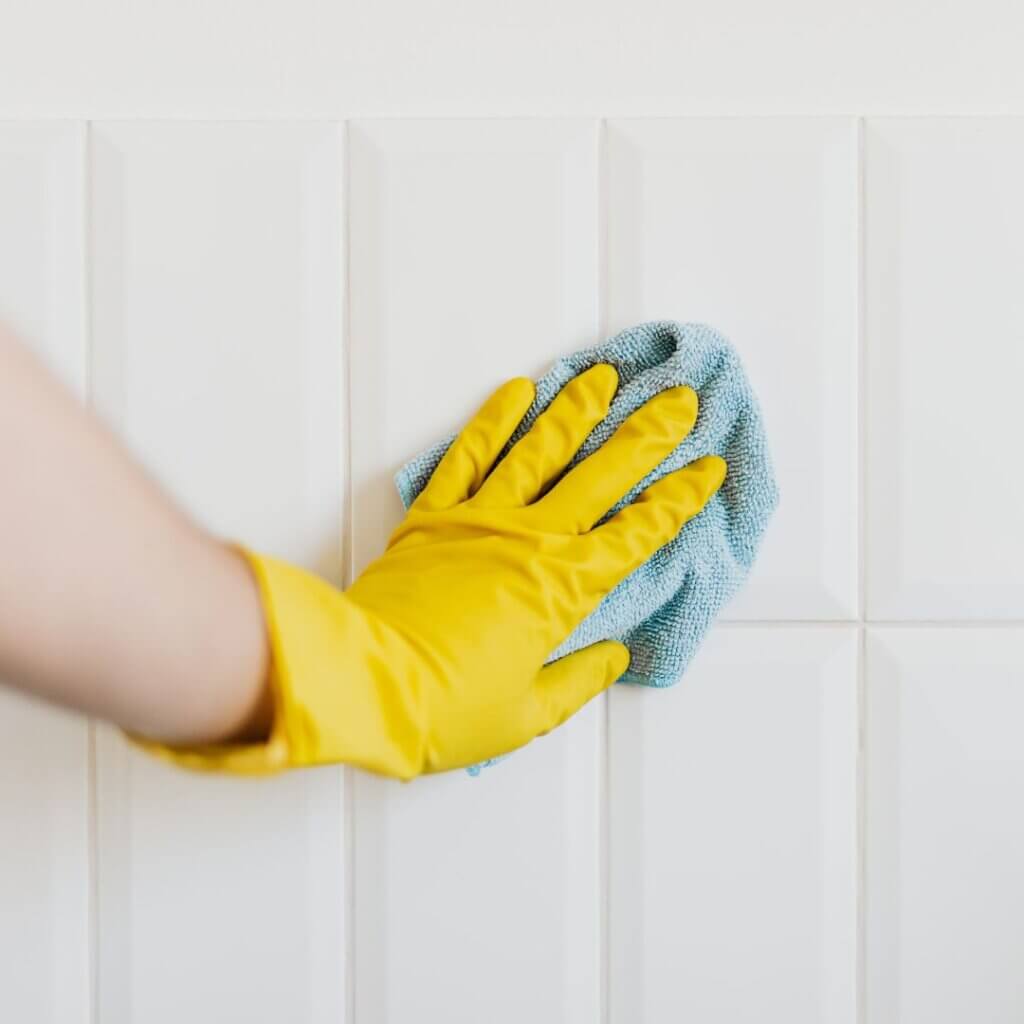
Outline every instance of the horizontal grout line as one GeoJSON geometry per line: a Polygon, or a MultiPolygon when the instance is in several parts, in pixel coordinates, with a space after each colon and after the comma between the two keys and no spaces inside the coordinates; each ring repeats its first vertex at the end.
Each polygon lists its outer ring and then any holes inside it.
{"type": "Polygon", "coordinates": [[[581,110],[553,113],[549,111],[497,113],[441,110],[404,113],[279,113],[273,112],[219,113],[213,112],[134,114],[39,113],[35,114],[0,114],[0,124],[92,122],[97,123],[298,123],[321,124],[375,121],[556,121],[582,120],[601,121],[728,120],[818,120],[884,121],[909,119],[922,120],[1024,120],[1024,110],[992,111],[907,111],[871,112],[859,110],[810,111],[798,110],[706,111],[673,111],[653,113],[642,111],[607,113],[581,110]]]}
{"type": "Polygon", "coordinates": [[[989,629],[993,628],[1016,629],[1024,628],[1024,619],[992,619],[908,620],[868,620],[863,624],[868,628],[943,628],[966,629],[978,628],[989,629]]]}
{"type": "Polygon", "coordinates": [[[833,628],[897,629],[901,628],[920,629],[948,628],[959,629],[1024,629],[1024,618],[994,619],[906,619],[851,619],[755,619],[741,620],[721,619],[716,624],[716,628],[810,628],[814,629],[833,628]]]}
{"type": "Polygon", "coordinates": [[[853,618],[844,619],[721,619],[716,622],[716,627],[739,628],[787,627],[800,628],[857,628],[862,624],[860,620],[853,618]]]}

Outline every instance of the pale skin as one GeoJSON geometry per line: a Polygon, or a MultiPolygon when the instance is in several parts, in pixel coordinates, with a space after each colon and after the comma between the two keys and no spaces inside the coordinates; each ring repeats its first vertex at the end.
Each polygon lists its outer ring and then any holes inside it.
{"type": "Polygon", "coordinates": [[[0,680],[33,695],[102,718],[129,731],[173,745],[260,740],[269,730],[268,644],[257,588],[240,554],[193,522],[153,481],[105,428],[0,324],[0,680]]]}

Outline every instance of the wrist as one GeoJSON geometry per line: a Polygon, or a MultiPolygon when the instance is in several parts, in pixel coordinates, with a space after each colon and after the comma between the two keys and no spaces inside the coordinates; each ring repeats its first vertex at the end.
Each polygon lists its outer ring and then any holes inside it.
{"type": "Polygon", "coordinates": [[[166,657],[152,659],[153,667],[145,687],[135,689],[142,703],[136,720],[122,723],[136,733],[164,743],[198,745],[260,741],[268,735],[272,718],[268,669],[268,643],[257,583],[242,552],[196,530],[176,545],[177,564],[159,606],[161,645],[167,647],[166,657]]]}

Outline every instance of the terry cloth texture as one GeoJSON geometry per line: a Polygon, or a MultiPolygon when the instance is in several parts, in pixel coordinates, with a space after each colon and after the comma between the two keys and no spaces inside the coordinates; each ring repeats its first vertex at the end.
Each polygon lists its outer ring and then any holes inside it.
{"type": "MultiPolygon", "coordinates": [[[[559,359],[537,383],[536,398],[502,455],[522,436],[568,381],[598,362],[615,366],[621,382],[607,416],[591,433],[570,465],[575,465],[602,446],[626,417],[663,389],[688,384],[699,396],[699,412],[695,427],[670,456],[630,491],[609,516],[662,476],[702,456],[716,452],[729,466],[723,487],[683,530],[608,594],[599,605],[551,655],[552,660],[604,639],[620,639],[631,650],[631,666],[619,681],[661,687],[677,682],[719,611],[745,580],[778,497],[760,409],[737,355],[727,340],[709,326],[658,320],[631,327],[602,344],[559,359]]],[[[397,488],[406,509],[425,485],[456,434],[451,435],[411,460],[395,474],[397,488]]]]}

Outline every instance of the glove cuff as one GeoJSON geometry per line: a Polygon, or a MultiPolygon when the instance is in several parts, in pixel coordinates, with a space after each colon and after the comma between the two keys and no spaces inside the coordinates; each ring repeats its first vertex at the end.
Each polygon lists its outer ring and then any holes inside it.
{"type": "Polygon", "coordinates": [[[288,768],[341,762],[354,764],[374,772],[404,778],[418,774],[422,766],[422,740],[414,718],[387,671],[389,632],[342,592],[316,576],[294,566],[237,547],[250,566],[258,585],[270,650],[269,682],[273,701],[273,724],[266,742],[176,747],[130,735],[132,743],[163,759],[191,769],[249,775],[269,774],[288,768]]]}

